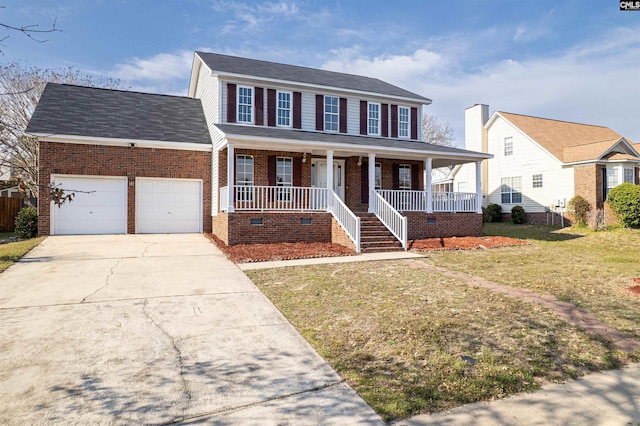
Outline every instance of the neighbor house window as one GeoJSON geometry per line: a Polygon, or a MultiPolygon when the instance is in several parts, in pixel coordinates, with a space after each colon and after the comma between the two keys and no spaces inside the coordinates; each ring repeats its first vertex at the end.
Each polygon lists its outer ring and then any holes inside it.
{"type": "Polygon", "coordinates": [[[253,201],[253,189],[249,187],[254,186],[254,160],[252,156],[244,155],[236,155],[236,185],[241,186],[247,186],[247,188],[237,188],[237,199],[240,201],[253,201]]]}
{"type": "Polygon", "coordinates": [[[238,105],[237,112],[237,122],[242,123],[253,123],[253,89],[249,87],[238,86],[238,90],[237,101],[238,105]]]}
{"type": "Polygon", "coordinates": [[[410,135],[410,109],[407,107],[398,107],[398,136],[402,138],[408,138],[410,135]]]}
{"type": "Polygon", "coordinates": [[[291,93],[287,92],[278,92],[277,97],[277,126],[291,127],[291,93]]]}
{"type": "Polygon", "coordinates": [[[632,168],[624,168],[624,171],[623,182],[635,183],[634,174],[634,169],[632,168]]]}
{"type": "Polygon", "coordinates": [[[532,177],[532,184],[533,188],[539,188],[543,187],[543,179],[542,174],[534,174],[532,177]]]}
{"type": "Polygon", "coordinates": [[[382,181],[381,172],[381,166],[380,162],[375,164],[374,181],[374,188],[377,190],[382,188],[381,179],[382,181]]]}
{"type": "Polygon", "coordinates": [[[504,204],[513,204],[522,202],[522,195],[521,190],[522,186],[521,181],[521,177],[511,177],[507,178],[502,178],[501,183],[501,202],[504,204]]]}
{"type": "Polygon", "coordinates": [[[504,140],[504,155],[507,156],[513,155],[513,142],[512,137],[506,137],[504,140]]]}
{"type": "Polygon", "coordinates": [[[368,103],[368,135],[380,135],[380,104],[374,103],[368,103]]]}
{"type": "Polygon", "coordinates": [[[411,165],[399,165],[399,189],[404,190],[411,190],[411,165]]]}
{"type": "Polygon", "coordinates": [[[619,177],[619,172],[617,167],[606,168],[606,183],[605,200],[607,198],[609,190],[620,184],[619,177]]]}
{"type": "Polygon", "coordinates": [[[324,96],[324,131],[338,131],[339,125],[339,98],[331,96],[324,96]]]}

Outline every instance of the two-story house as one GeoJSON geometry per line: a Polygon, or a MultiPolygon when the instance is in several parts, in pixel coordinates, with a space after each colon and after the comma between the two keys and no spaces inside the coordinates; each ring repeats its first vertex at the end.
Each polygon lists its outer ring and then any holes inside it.
{"type": "MultiPolygon", "coordinates": [[[[477,104],[465,110],[465,140],[467,148],[494,154],[483,167],[483,183],[484,205],[497,204],[502,206],[503,214],[508,215],[514,205],[523,205],[529,222],[546,224],[555,214],[567,214],[566,203],[576,195],[581,195],[590,203],[592,210],[590,222],[611,223],[617,221],[605,202],[609,190],[623,182],[640,183],[640,157],[638,147],[616,132],[606,127],[497,111],[489,115],[489,106],[477,104]]],[[[462,190],[475,182],[474,171],[464,164],[453,168],[447,178],[434,181],[434,184],[447,185],[453,190],[462,190]]]]}
{"type": "Polygon", "coordinates": [[[432,101],[427,98],[374,78],[217,54],[195,52],[188,98],[52,84],[48,85],[26,131],[40,138],[40,234],[88,233],[212,232],[228,244],[306,241],[336,242],[361,250],[381,250],[394,245],[406,248],[408,239],[481,234],[481,184],[464,193],[431,191],[431,168],[471,163],[480,177],[481,162],[492,155],[421,142],[422,109],[432,101]],[[76,199],[59,207],[51,205],[45,185],[51,181],[68,189],[79,189],[76,199]],[[390,235],[395,244],[371,231],[377,225],[390,235]]]}

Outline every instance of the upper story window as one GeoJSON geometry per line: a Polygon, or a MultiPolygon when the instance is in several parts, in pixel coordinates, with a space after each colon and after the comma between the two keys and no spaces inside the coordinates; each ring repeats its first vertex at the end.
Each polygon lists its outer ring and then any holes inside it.
{"type": "Polygon", "coordinates": [[[381,163],[375,163],[374,184],[374,188],[377,189],[381,189],[382,187],[381,163]]]}
{"type": "Polygon", "coordinates": [[[237,103],[237,122],[242,123],[253,123],[253,88],[250,87],[238,86],[237,103]]]}
{"type": "Polygon", "coordinates": [[[291,125],[291,92],[277,92],[277,126],[290,127],[291,125]]]}
{"type": "Polygon", "coordinates": [[[539,188],[543,187],[543,178],[542,174],[536,174],[532,175],[532,187],[535,188],[539,188]]]}
{"type": "Polygon", "coordinates": [[[411,165],[401,164],[399,167],[399,189],[404,190],[411,190],[411,165]]]}
{"type": "Polygon", "coordinates": [[[376,103],[368,103],[368,135],[380,135],[380,104],[376,103]]]}
{"type": "Polygon", "coordinates": [[[513,138],[511,137],[506,137],[504,140],[504,155],[507,156],[513,155],[513,138]]]}
{"type": "Polygon", "coordinates": [[[501,178],[501,203],[506,204],[513,204],[522,202],[522,188],[521,177],[511,177],[507,178],[501,178]]]}
{"type": "Polygon", "coordinates": [[[410,134],[410,109],[407,107],[398,107],[398,136],[402,138],[409,138],[410,134]]]}
{"type": "Polygon", "coordinates": [[[324,96],[324,131],[333,131],[337,132],[339,128],[339,98],[331,96],[324,96]]]}

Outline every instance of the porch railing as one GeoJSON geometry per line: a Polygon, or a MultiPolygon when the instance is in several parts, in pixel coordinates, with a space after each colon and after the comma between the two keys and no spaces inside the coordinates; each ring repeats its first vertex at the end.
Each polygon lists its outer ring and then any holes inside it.
{"type": "MultiPolygon", "coordinates": [[[[448,192],[432,192],[431,205],[433,212],[477,212],[477,193],[448,192]]],[[[424,191],[408,190],[376,190],[395,210],[406,212],[417,211],[422,212],[427,211],[427,193],[424,191]]]]}
{"type": "MultiPolygon", "coordinates": [[[[300,211],[327,211],[328,207],[328,192],[326,188],[301,187],[273,186],[262,186],[234,185],[233,188],[235,210],[250,210],[254,211],[277,210],[300,211]]],[[[227,210],[229,205],[229,194],[228,187],[223,187],[220,191],[221,210],[227,210]]]]}
{"type": "Polygon", "coordinates": [[[353,213],[332,189],[330,192],[330,203],[329,210],[339,223],[356,246],[356,252],[361,253],[360,233],[361,229],[360,222],[360,218],[353,213]]]}
{"type": "Polygon", "coordinates": [[[403,216],[378,192],[376,192],[373,198],[372,211],[378,218],[401,243],[404,250],[407,250],[408,234],[407,218],[403,216]]]}

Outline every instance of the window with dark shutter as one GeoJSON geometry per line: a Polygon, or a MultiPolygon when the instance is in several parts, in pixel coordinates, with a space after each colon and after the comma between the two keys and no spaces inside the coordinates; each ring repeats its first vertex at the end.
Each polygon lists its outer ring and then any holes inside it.
{"type": "Polygon", "coordinates": [[[324,129],[324,96],[322,95],[316,95],[316,130],[321,131],[325,130],[324,129]]]}
{"type": "Polygon", "coordinates": [[[271,127],[276,126],[276,107],[277,109],[276,100],[276,89],[267,89],[267,125],[271,127]]]}
{"type": "Polygon", "coordinates": [[[301,92],[293,92],[293,128],[298,129],[302,129],[301,108],[301,92]]]}
{"type": "Polygon", "coordinates": [[[391,108],[391,137],[393,138],[397,138],[398,136],[398,105],[393,105],[392,103],[391,108]]]}
{"type": "Polygon", "coordinates": [[[236,123],[236,84],[231,83],[227,83],[227,123],[236,123]]]}
{"type": "Polygon", "coordinates": [[[339,132],[342,133],[347,133],[347,99],[345,98],[340,98],[339,103],[339,132]]]}
{"type": "Polygon", "coordinates": [[[381,136],[384,137],[388,137],[388,115],[389,111],[388,108],[388,104],[381,104],[381,136]]]}
{"type": "Polygon", "coordinates": [[[367,105],[367,101],[360,100],[360,134],[363,135],[367,135],[368,133],[367,124],[368,112],[367,105]]]}
{"type": "Polygon", "coordinates": [[[255,125],[261,126],[264,125],[264,89],[255,87],[255,125]]]}
{"type": "Polygon", "coordinates": [[[418,111],[416,107],[412,107],[411,110],[411,139],[415,139],[414,140],[418,139],[418,111]]]}
{"type": "Polygon", "coordinates": [[[368,169],[368,163],[363,161],[360,168],[361,172],[361,203],[365,204],[369,202],[369,185],[368,180],[369,182],[368,169]]]}

